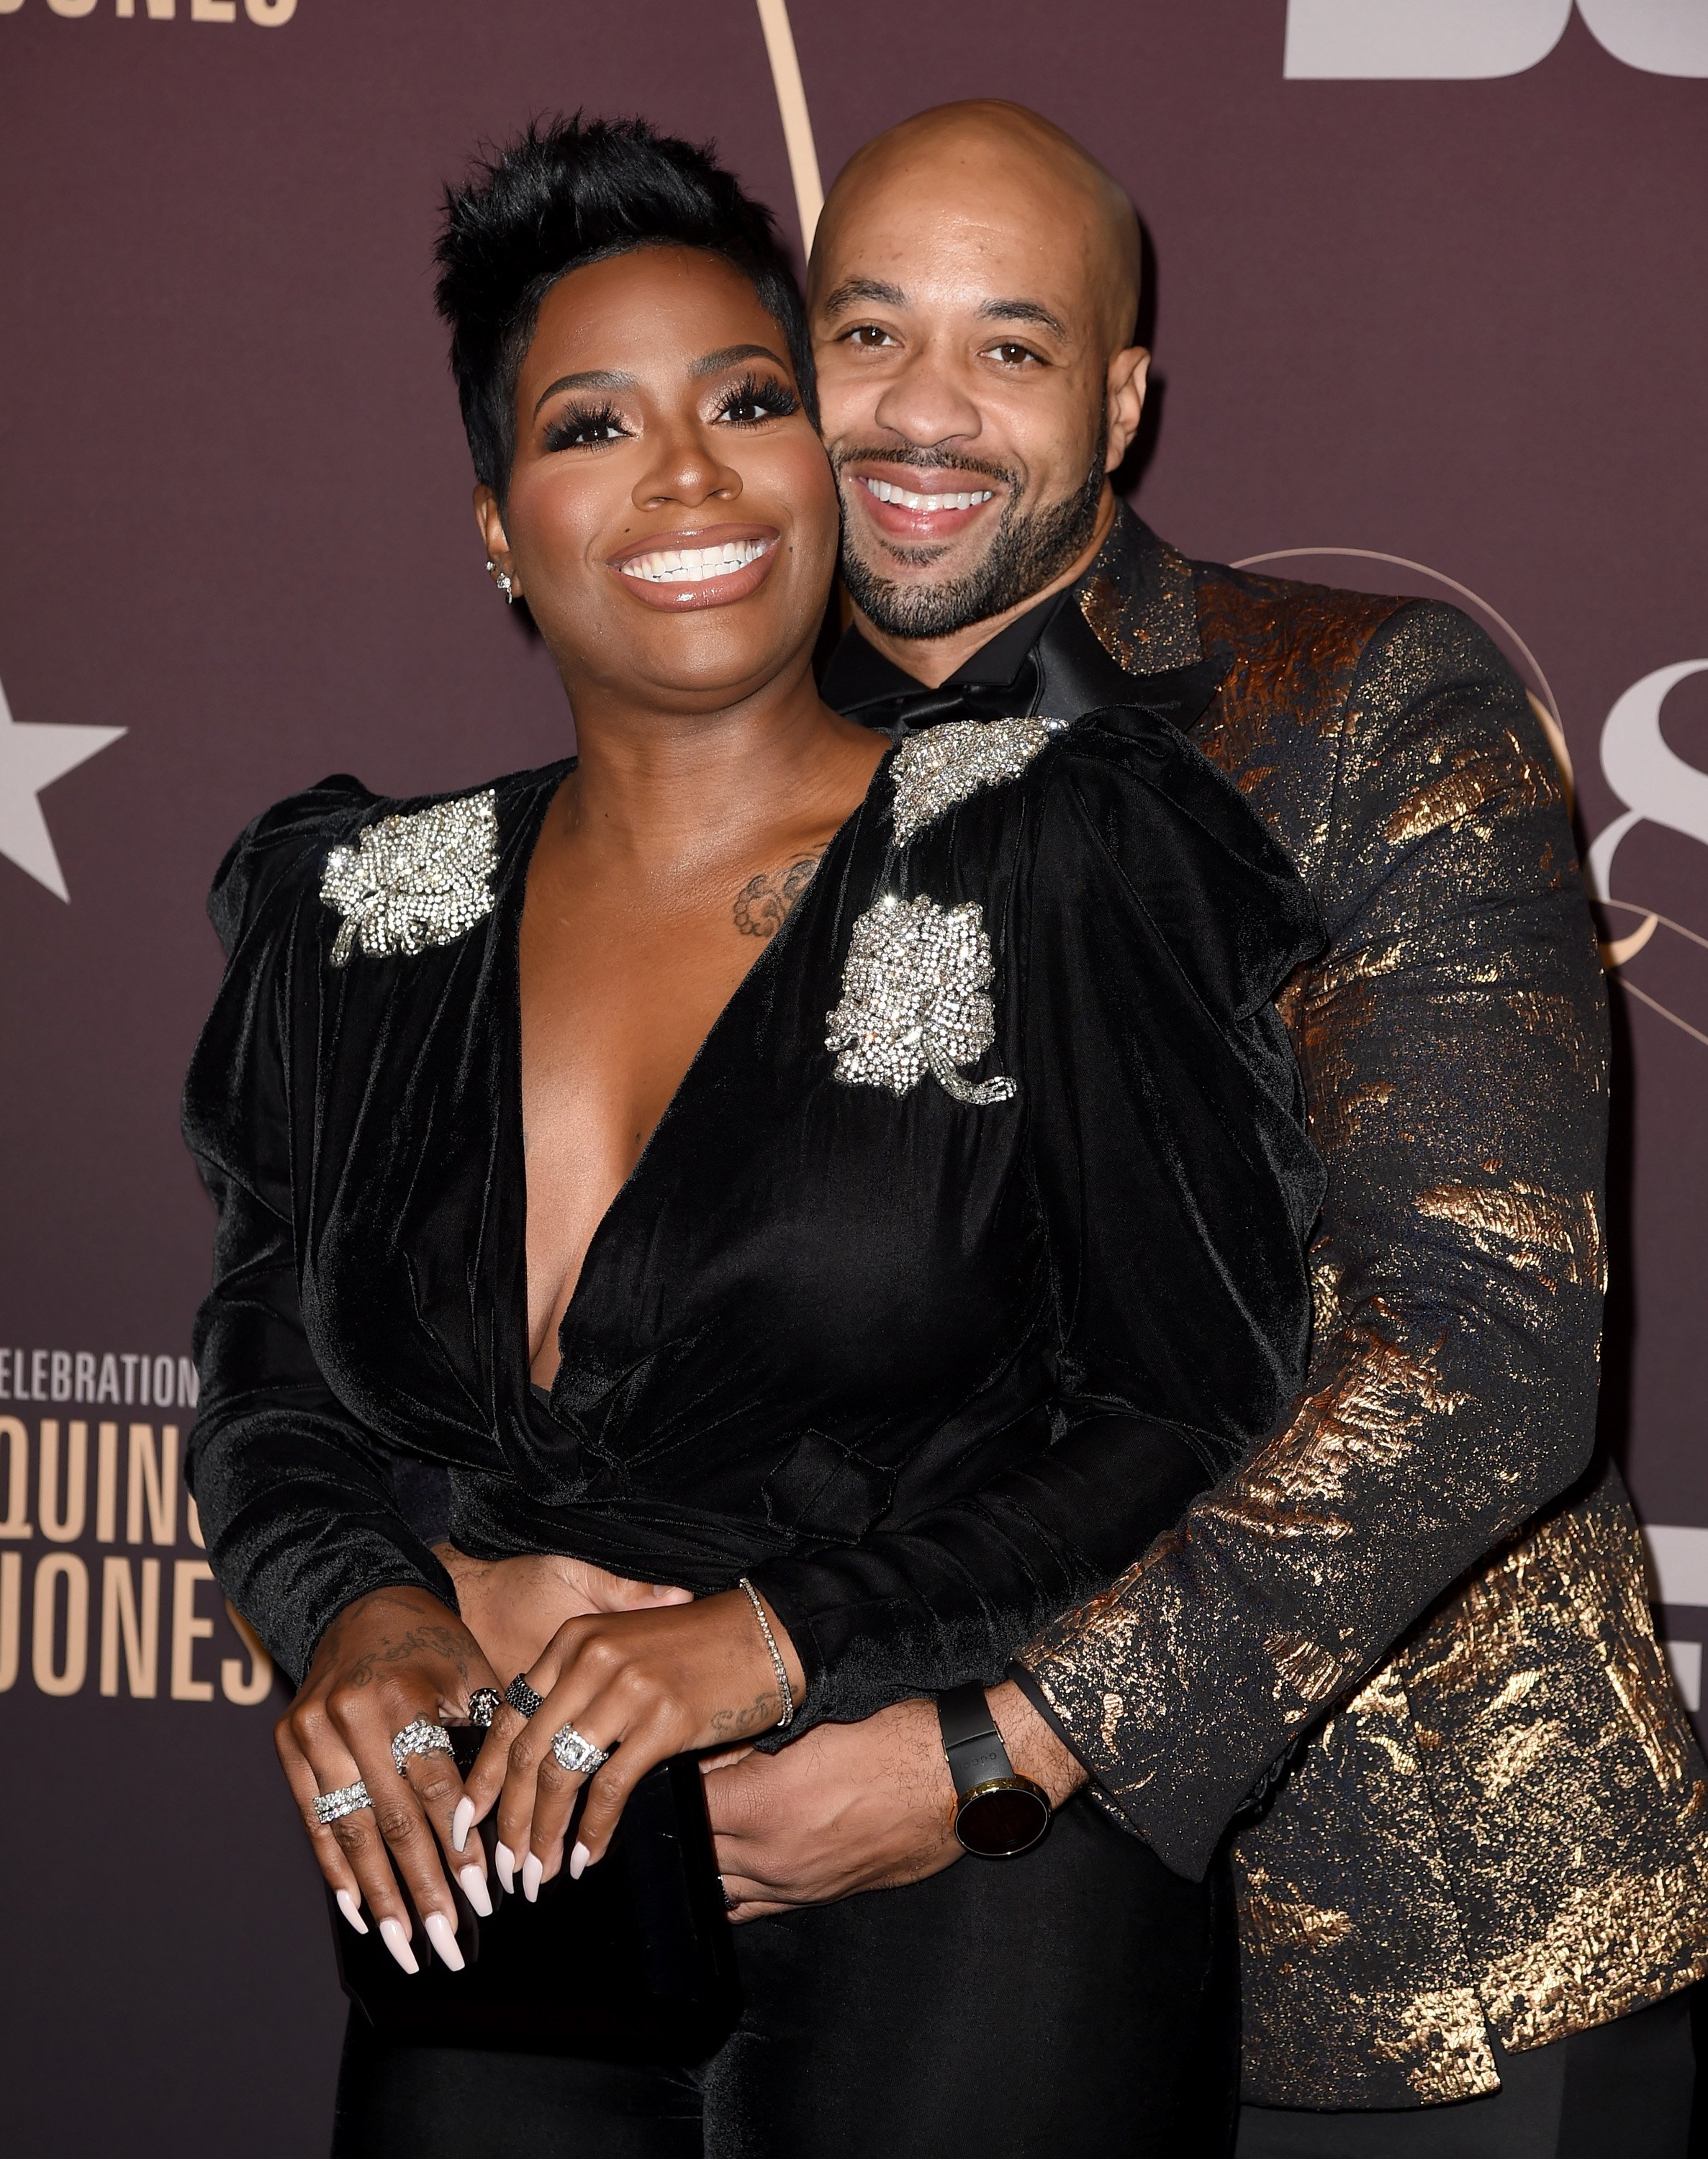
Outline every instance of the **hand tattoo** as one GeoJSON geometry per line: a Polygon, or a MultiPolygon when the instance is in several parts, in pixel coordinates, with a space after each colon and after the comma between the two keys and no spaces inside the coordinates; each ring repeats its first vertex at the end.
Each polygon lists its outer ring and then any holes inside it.
{"type": "Polygon", "coordinates": [[[769,940],[779,929],[811,882],[824,850],[820,848],[815,853],[800,857],[779,876],[764,872],[749,880],[737,893],[733,911],[734,924],[739,933],[769,940]]]}
{"type": "Polygon", "coordinates": [[[464,1638],[458,1629],[443,1624],[432,1623],[414,1628],[404,1635],[359,1657],[346,1673],[347,1683],[358,1688],[368,1685],[375,1675],[375,1668],[406,1660],[425,1651],[436,1651],[454,1664],[459,1675],[466,1680],[468,1671],[464,1638]]]}

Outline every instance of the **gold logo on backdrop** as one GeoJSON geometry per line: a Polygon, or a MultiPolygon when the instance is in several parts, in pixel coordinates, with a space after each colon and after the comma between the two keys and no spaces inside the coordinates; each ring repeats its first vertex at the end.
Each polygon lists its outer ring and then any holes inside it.
{"type": "MultiPolygon", "coordinates": [[[[279,28],[291,21],[297,12],[298,0],[184,0],[181,8],[179,0],[111,0],[111,5],[103,8],[102,0],[45,0],[49,12],[65,19],[82,19],[103,11],[121,19],[142,18],[156,21],[184,19],[195,23],[232,24],[242,18],[257,27],[279,28]]],[[[16,14],[23,8],[26,0],[0,0],[0,15],[16,14]]]]}
{"type": "Polygon", "coordinates": [[[23,1417],[0,1414],[0,1694],[15,1687],[25,1670],[39,1693],[60,1699],[95,1690],[101,1697],[258,1706],[272,1690],[273,1665],[252,1628],[227,1602],[223,1610],[241,1654],[220,1655],[216,1636],[220,1604],[193,1500],[182,1487],[179,1422],[43,1416],[33,1432],[23,1417]]]}

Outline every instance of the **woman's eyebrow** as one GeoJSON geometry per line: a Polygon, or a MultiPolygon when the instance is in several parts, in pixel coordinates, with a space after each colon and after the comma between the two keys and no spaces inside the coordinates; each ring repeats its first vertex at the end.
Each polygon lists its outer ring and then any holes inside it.
{"type": "Polygon", "coordinates": [[[717,349],[702,356],[690,365],[688,371],[691,377],[699,378],[712,375],[744,360],[758,358],[769,360],[780,367],[786,365],[778,355],[760,344],[743,343],[717,349]]]}
{"type": "Polygon", "coordinates": [[[542,391],[533,409],[536,417],[547,399],[564,390],[593,388],[613,390],[627,390],[637,386],[638,378],[629,374],[613,370],[594,369],[570,374],[556,379],[542,391]]]}

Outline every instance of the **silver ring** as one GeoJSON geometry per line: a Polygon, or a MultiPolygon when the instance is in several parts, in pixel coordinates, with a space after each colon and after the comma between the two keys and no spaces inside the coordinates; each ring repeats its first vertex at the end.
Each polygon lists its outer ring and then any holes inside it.
{"type": "Polygon", "coordinates": [[[372,1803],[365,1783],[360,1780],[313,1798],[313,1805],[318,1820],[322,1826],[327,1826],[352,1813],[371,1806],[372,1803]]]}
{"type": "Polygon", "coordinates": [[[552,1742],[552,1752],[560,1766],[570,1773],[591,1773],[609,1759],[608,1751],[602,1749],[577,1732],[572,1724],[565,1723],[555,1734],[552,1742]]]}
{"type": "Polygon", "coordinates": [[[405,1774],[406,1760],[410,1756],[452,1753],[452,1744],[447,1728],[424,1717],[417,1717],[392,1737],[391,1744],[392,1758],[399,1776],[405,1774]]]}
{"type": "Polygon", "coordinates": [[[530,1719],[542,1705],[545,1698],[529,1685],[525,1675],[518,1674],[505,1690],[504,1701],[525,1717],[530,1719]]]}
{"type": "Polygon", "coordinates": [[[475,1726],[484,1729],[489,1729],[501,1702],[501,1697],[494,1688],[482,1686],[473,1690],[469,1697],[468,1713],[470,1722],[475,1726]]]}

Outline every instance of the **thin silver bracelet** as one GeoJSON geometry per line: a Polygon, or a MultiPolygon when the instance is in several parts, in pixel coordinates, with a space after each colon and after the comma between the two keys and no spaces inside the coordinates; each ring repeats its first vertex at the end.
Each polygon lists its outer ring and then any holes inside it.
{"type": "Polygon", "coordinates": [[[743,1576],[738,1585],[746,1594],[751,1603],[773,1663],[783,1703],[783,1712],[774,1728],[780,1729],[787,1727],[792,1721],[794,1712],[794,1702],[787,1670],[760,1597],[751,1582],[743,1576]]]}

